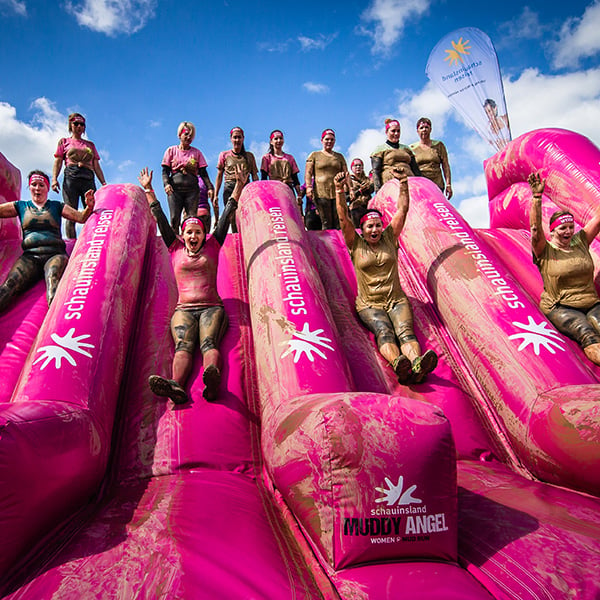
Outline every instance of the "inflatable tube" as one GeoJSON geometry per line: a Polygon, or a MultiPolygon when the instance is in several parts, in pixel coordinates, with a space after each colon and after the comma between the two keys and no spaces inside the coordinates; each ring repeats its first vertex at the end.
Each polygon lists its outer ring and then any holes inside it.
{"type": "Polygon", "coordinates": [[[52,304],[23,370],[11,404],[0,407],[0,524],[3,534],[0,543],[0,572],[5,572],[30,545],[71,515],[96,491],[105,471],[110,447],[115,405],[125,361],[149,225],[146,201],[141,191],[133,186],[108,186],[97,193],[97,208],[84,227],[52,304]]]}
{"type": "MultiPolygon", "coordinates": [[[[522,462],[535,476],[543,480],[583,490],[595,494],[600,493],[600,417],[594,410],[595,397],[600,391],[589,371],[565,349],[560,336],[485,243],[477,239],[473,231],[429,181],[414,177],[410,182],[411,206],[402,237],[402,243],[411,259],[427,273],[428,284],[444,322],[465,356],[470,356],[472,368],[487,393],[491,406],[522,462]]],[[[377,195],[376,204],[390,216],[395,207],[396,182],[391,182],[377,195]]]]}
{"type": "Polygon", "coordinates": [[[455,558],[454,449],[448,422],[437,408],[418,400],[374,394],[351,394],[352,382],[308,243],[299,214],[287,186],[276,182],[250,184],[244,190],[237,214],[247,268],[249,301],[256,349],[258,377],[262,406],[262,443],[267,471],[324,563],[335,569],[372,561],[414,557],[451,559],[455,558]]]}
{"type": "Polygon", "coordinates": [[[491,200],[498,196],[513,185],[526,182],[530,172],[539,171],[546,180],[546,193],[559,207],[573,212],[577,222],[586,223],[600,203],[600,150],[586,137],[569,131],[558,129],[544,129],[530,132],[516,138],[503,149],[484,163],[485,173],[488,185],[488,195],[491,200]]]}

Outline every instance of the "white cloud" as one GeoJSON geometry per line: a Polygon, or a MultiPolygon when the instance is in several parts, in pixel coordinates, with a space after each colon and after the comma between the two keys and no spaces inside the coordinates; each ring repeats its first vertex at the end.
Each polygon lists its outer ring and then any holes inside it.
{"type": "Polygon", "coordinates": [[[551,26],[542,24],[537,13],[533,11],[526,5],[521,14],[510,20],[499,25],[498,30],[501,35],[496,47],[509,47],[518,40],[527,40],[540,39],[547,34],[551,26]]]}
{"type": "Polygon", "coordinates": [[[541,74],[537,69],[526,69],[517,79],[504,82],[510,121],[513,137],[538,128],[553,127],[563,128],[578,132],[590,138],[595,144],[600,144],[600,67],[583,71],[552,76],[541,74]]]}
{"type": "Polygon", "coordinates": [[[329,92],[329,87],[324,84],[312,82],[306,82],[303,84],[303,88],[310,93],[319,94],[324,94],[329,92]]]}
{"type": "Polygon", "coordinates": [[[469,224],[472,228],[489,228],[490,221],[489,216],[488,199],[487,195],[471,197],[463,200],[458,204],[457,208],[459,212],[469,224]]]}
{"type": "Polygon", "coordinates": [[[6,7],[7,11],[13,12],[20,16],[27,16],[27,7],[25,2],[17,0],[0,0],[0,8],[6,7]]]}
{"type": "Polygon", "coordinates": [[[370,155],[377,146],[384,142],[385,136],[382,129],[376,129],[372,128],[362,130],[354,142],[349,146],[347,155],[346,156],[348,164],[355,158],[359,158],[364,162],[365,170],[368,173],[371,167],[370,155]]]}
{"type": "Polygon", "coordinates": [[[277,53],[282,53],[287,51],[290,43],[289,40],[284,42],[275,42],[277,43],[269,42],[259,42],[257,45],[258,49],[262,51],[277,53]]]}
{"type": "Polygon", "coordinates": [[[411,91],[403,92],[399,99],[398,115],[402,128],[403,135],[411,139],[416,136],[416,121],[421,117],[427,117],[432,120],[433,133],[432,137],[436,138],[441,137],[444,133],[447,121],[453,109],[446,97],[437,87],[436,85],[429,81],[421,91],[415,93],[411,91]]]}
{"type": "Polygon", "coordinates": [[[157,128],[162,126],[162,121],[160,120],[150,120],[149,123],[149,127],[153,128],[157,128]]]}
{"type": "Polygon", "coordinates": [[[149,19],[153,17],[156,4],[156,0],[78,0],[66,2],[66,8],[68,12],[74,15],[80,25],[97,32],[112,36],[120,34],[132,34],[143,28],[149,19]]]}
{"type": "Polygon", "coordinates": [[[129,169],[131,166],[135,164],[134,161],[130,160],[125,160],[118,165],[117,168],[120,172],[122,172],[129,169]]]}
{"type": "Polygon", "coordinates": [[[562,26],[559,40],[553,46],[555,54],[554,59],[554,65],[559,68],[576,66],[582,58],[591,57],[600,52],[600,37],[598,33],[600,26],[600,2],[597,0],[587,7],[582,17],[569,19],[562,26]]]}
{"type": "Polygon", "coordinates": [[[268,142],[258,142],[252,141],[249,146],[249,151],[253,153],[255,157],[258,168],[260,172],[261,160],[262,156],[268,152],[269,146],[268,142]]]}
{"type": "Polygon", "coordinates": [[[366,23],[374,22],[374,31],[365,26],[359,27],[359,33],[367,35],[373,39],[372,53],[377,54],[387,54],[393,45],[402,35],[407,22],[412,18],[419,17],[427,11],[430,5],[430,0],[374,0],[360,17],[366,23]]]}
{"type": "Polygon", "coordinates": [[[34,114],[31,124],[18,120],[16,109],[8,103],[0,102],[0,148],[4,149],[4,153],[7,159],[21,171],[22,180],[26,177],[28,172],[34,169],[42,169],[50,175],[54,158],[53,157],[59,139],[67,134],[67,116],[60,113],[47,98],[38,98],[31,104],[34,114]]]}
{"type": "Polygon", "coordinates": [[[320,33],[317,37],[313,38],[305,36],[298,36],[298,40],[300,43],[302,51],[321,50],[325,49],[337,36],[337,32],[326,36],[320,33]]]}

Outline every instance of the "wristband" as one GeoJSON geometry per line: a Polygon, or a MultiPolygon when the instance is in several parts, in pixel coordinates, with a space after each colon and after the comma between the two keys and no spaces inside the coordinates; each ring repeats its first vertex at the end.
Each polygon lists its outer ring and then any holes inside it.
{"type": "Polygon", "coordinates": [[[151,188],[144,188],[144,191],[147,193],[152,193],[155,191],[151,188]]]}

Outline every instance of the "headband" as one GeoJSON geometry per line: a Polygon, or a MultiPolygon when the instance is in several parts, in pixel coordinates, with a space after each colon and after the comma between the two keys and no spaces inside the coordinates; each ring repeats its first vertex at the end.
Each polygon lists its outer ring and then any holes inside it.
{"type": "Polygon", "coordinates": [[[335,134],[334,130],[330,129],[326,129],[322,132],[321,136],[321,140],[323,140],[326,135],[330,134],[334,136],[335,139],[335,134]]]}
{"type": "Polygon", "coordinates": [[[354,165],[354,164],[358,163],[364,166],[364,164],[362,160],[358,158],[354,158],[356,159],[353,159],[350,166],[353,167],[354,165]]]}
{"type": "Polygon", "coordinates": [[[392,124],[398,124],[399,127],[400,125],[399,121],[394,119],[387,122],[386,121],[385,128],[386,133],[392,124]]]}
{"type": "Polygon", "coordinates": [[[275,135],[275,134],[279,133],[283,138],[283,132],[280,130],[274,130],[270,135],[270,140],[272,140],[275,135]]]}
{"type": "Polygon", "coordinates": [[[361,225],[368,220],[375,218],[376,218],[380,220],[382,219],[381,215],[379,213],[375,211],[369,211],[361,218],[359,224],[361,225]]]}
{"type": "Polygon", "coordinates": [[[244,132],[242,128],[240,127],[235,127],[230,130],[230,136],[233,135],[233,132],[239,130],[241,132],[242,136],[244,136],[244,132]]]}
{"type": "Polygon", "coordinates": [[[556,228],[561,225],[570,223],[574,223],[574,219],[573,215],[569,214],[565,214],[558,217],[550,223],[550,230],[551,232],[556,228]]]}
{"type": "Polygon", "coordinates": [[[200,226],[205,233],[205,228],[204,224],[199,218],[192,216],[185,219],[182,224],[182,233],[184,232],[187,224],[196,224],[200,226]]]}
{"type": "Polygon", "coordinates": [[[48,178],[40,174],[35,173],[30,176],[29,180],[29,184],[30,186],[32,182],[36,181],[43,182],[48,188],[50,187],[50,183],[48,178]]]}

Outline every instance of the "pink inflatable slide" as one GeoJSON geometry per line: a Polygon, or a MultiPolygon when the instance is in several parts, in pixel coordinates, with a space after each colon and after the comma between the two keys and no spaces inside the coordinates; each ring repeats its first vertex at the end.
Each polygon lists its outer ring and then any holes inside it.
{"type": "MultiPolygon", "coordinates": [[[[223,344],[224,376],[217,402],[203,400],[200,360],[191,377],[191,404],[175,408],[152,395],[145,384],[150,373],[168,374],[173,350],[168,324],[177,297],[169,257],[151,219],[142,191],[133,185],[109,186],[97,193],[97,210],[81,232],[53,305],[46,309],[43,283],[33,288],[0,317],[0,350],[5,371],[0,388],[0,596],[13,599],[153,598],[552,599],[596,599],[600,594],[600,508],[598,375],[575,346],[557,333],[536,306],[541,283],[527,253],[527,199],[522,187],[531,169],[543,169],[549,197],[584,221],[600,190],[598,150],[576,134],[546,130],[524,135],[487,163],[493,229],[474,232],[430,181],[410,179],[411,205],[399,252],[402,284],[411,300],[420,342],[440,354],[440,365],[423,385],[399,386],[354,312],[356,281],[345,245],[338,231],[306,232],[287,186],[262,181],[246,187],[237,212],[239,234],[229,235],[221,251],[218,284],[230,321],[223,344]]],[[[18,224],[2,222],[0,273],[4,276],[20,251],[18,224]]],[[[0,194],[5,202],[17,199],[18,173],[0,156],[0,194]]],[[[389,219],[395,208],[397,187],[390,181],[373,201],[389,219]]]]}

